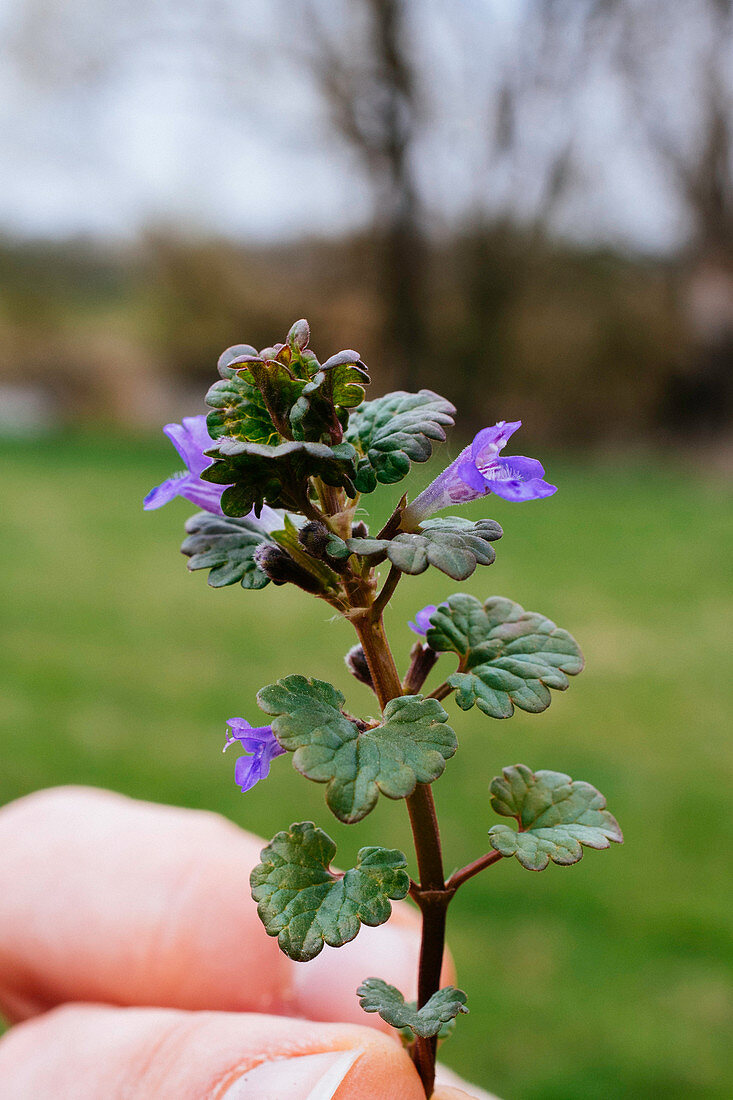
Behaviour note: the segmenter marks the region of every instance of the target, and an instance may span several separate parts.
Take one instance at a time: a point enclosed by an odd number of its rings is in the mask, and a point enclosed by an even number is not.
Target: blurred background
[[[232,343],[272,344],[306,315],[318,356],[356,346],[372,371],[373,393],[428,385],[458,405],[460,422],[440,464],[477,428],[501,418],[525,421],[516,449],[542,458],[560,491],[551,501],[477,508],[506,527],[495,565],[462,586],[477,595],[507,594],[572,630],[587,652],[588,671],[541,717],[518,714],[507,724],[461,713],[456,730],[472,750],[456,756],[437,791],[450,865],[486,849],[489,778],[510,762],[565,770],[600,786],[626,830],[627,846],[536,877],[504,863],[466,888],[455,904],[453,945],[473,1009],[443,1053],[451,1065],[508,1100],[731,1097],[733,1080],[725,1065],[733,1030],[730,845],[731,703],[729,645],[733,359],[733,4],[727,0],[175,0],[0,0],[0,418],[3,662],[1,799],[60,782],[98,783],[142,797],[218,809],[264,835],[284,826],[293,800],[338,839],[341,863],[365,842],[409,843],[398,805],[382,806],[356,831],[329,820],[319,791],[283,767],[244,800],[232,783],[233,761],[218,755],[227,716],[253,717],[256,689],[296,669],[335,681],[368,711],[370,699],[341,666],[349,633],[296,592],[212,590],[177,557],[186,503],[144,517],[141,496],[179,465],[159,425],[201,411],[219,352]],[[412,613],[454,590],[441,574],[401,585],[389,623],[404,664]],[[419,490],[436,469],[416,468],[409,488]],[[235,655],[241,667],[231,684],[218,671]],[[380,490],[375,511],[387,515],[395,495]]]

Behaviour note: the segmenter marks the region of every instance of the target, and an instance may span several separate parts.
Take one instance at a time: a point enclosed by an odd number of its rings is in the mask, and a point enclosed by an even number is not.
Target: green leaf
[[[241,365],[244,358],[258,355],[257,350],[253,346],[246,344],[242,344],[229,347],[220,355],[217,365],[217,369],[219,374],[222,379],[230,379],[236,376],[237,372],[241,369]]]
[[[292,354],[297,354],[307,348],[310,338],[310,330],[309,325],[306,319],[300,319],[292,325],[287,337],[287,343]]]
[[[260,392],[273,423],[281,436],[288,438],[290,434],[290,416],[292,408],[297,402],[306,383],[305,379],[294,377],[290,367],[283,362],[281,357],[290,358],[289,349],[285,348],[278,353],[278,357],[270,356],[263,352],[260,357],[250,359],[240,371],[238,376],[253,385]]]
[[[471,575],[478,564],[491,565],[495,559],[495,552],[490,543],[499,539],[503,533],[498,523],[488,519],[475,522],[458,517],[448,517],[425,521],[417,533],[400,532],[393,539],[351,539],[346,543],[352,552],[380,561],[386,557],[400,571],[413,575],[423,573],[431,564],[455,580],[463,580]]]
[[[492,847],[506,857],[515,856],[526,869],[538,871],[545,869],[550,860],[560,865],[568,865],[578,862],[583,856],[582,845],[597,849],[609,848],[611,842],[623,843],[623,835],[616,819],[606,809],[606,800],[598,790],[586,782],[571,780],[568,775],[551,771],[533,772],[523,764],[503,769],[503,775],[492,780],[490,787],[492,807],[500,814],[518,819],[519,831],[501,823],[488,830]]]
[[[188,565],[189,570],[210,569],[208,584],[213,587],[222,587],[240,582],[244,589],[261,589],[269,583],[269,579],[259,568],[254,559],[255,550],[265,542],[272,542],[271,538],[255,521],[216,516],[203,511],[191,517],[184,526],[188,536],[181,545],[181,552],[190,558]]]
[[[427,643],[438,651],[455,651],[461,658],[459,671],[448,677],[448,683],[456,689],[456,702],[464,711],[475,704],[487,715],[497,718],[508,718],[514,713],[514,706],[534,714],[545,710],[551,703],[550,688],[565,690],[569,685],[567,677],[579,673],[584,665],[582,654],[574,637],[540,614],[526,611],[518,604],[503,597],[492,597],[482,603],[471,595],[458,594],[449,598],[431,617],[431,626],[427,634]]]
[[[210,386],[205,400],[212,410],[207,417],[207,427],[212,440],[225,437],[267,445],[278,443],[279,438],[261,394],[258,389],[244,377],[234,374]]]
[[[262,689],[257,696],[258,705],[268,714],[275,716],[272,727],[281,746],[295,753],[293,763],[297,770],[313,781],[327,784],[326,799],[328,806],[341,821],[350,824],[362,819],[373,809],[380,792],[393,800],[405,798],[412,794],[417,783],[431,783],[442,774],[446,762],[455,752],[457,743],[454,731],[445,724],[448,716],[438,701],[410,695],[394,699],[385,707],[381,724],[371,727],[347,717],[341,710],[345,696],[328,682],[292,675]]]
[[[332,447],[321,443],[289,441],[272,447],[222,438],[217,447],[208,453],[217,461],[204,471],[203,479],[217,484],[229,485],[222,495],[222,509],[228,516],[244,516],[254,507],[260,507],[263,503],[300,512],[306,498],[308,477],[317,476],[330,485],[343,487],[354,496],[352,480],[355,468],[355,450],[350,444],[342,443]]]
[[[404,899],[410,886],[403,852],[376,847],[366,847],[359,850],[356,867],[339,876],[328,869],[336,851],[336,845],[330,837],[310,821],[291,825],[290,830],[279,832],[261,852],[261,861],[253,870],[250,877],[252,896],[258,904],[258,913],[268,934],[277,937],[281,950],[293,960],[303,962],[311,960],[321,952],[324,943],[339,948],[356,937],[361,925],[377,926],[386,922],[391,914],[390,900]]]
[[[295,437],[317,440],[342,437],[342,422],[348,421],[348,410],[360,404],[364,398],[364,386],[370,383],[369,375],[357,352],[347,350],[334,355],[317,372],[311,381],[305,385],[299,398],[290,412],[290,419]]]
[[[445,428],[454,425],[455,408],[450,402],[429,390],[424,389],[415,394],[398,391],[364,403],[351,415],[346,439],[354,444],[363,455],[355,484],[359,492],[372,492],[378,482],[389,484],[399,482],[409,473],[411,461],[424,462],[431,458],[433,441],[444,442],[446,437]]]
[[[433,994],[423,1007],[418,1010],[415,1002],[405,1002],[403,994],[393,986],[377,978],[368,978],[356,989],[362,1009],[369,1013],[377,1012],[384,1021],[396,1028],[409,1028],[413,1034],[425,1038],[439,1035],[443,1028],[460,1013],[468,1013],[465,992],[451,986],[445,987]]]

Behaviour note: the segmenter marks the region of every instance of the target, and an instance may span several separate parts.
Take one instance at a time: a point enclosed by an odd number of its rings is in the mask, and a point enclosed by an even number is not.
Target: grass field
[[[506,527],[495,564],[459,586],[438,572],[402,582],[387,624],[402,664],[412,639],[405,622],[417,608],[457,591],[510,596],[572,631],[586,651],[587,669],[544,713],[498,722],[448,704],[462,747],[435,788],[449,867],[486,850],[486,830],[493,822],[486,785],[504,764],[563,770],[598,785],[626,831],[626,845],[587,854],[578,866],[532,874],[505,860],[465,887],[452,907],[451,941],[471,1009],[444,1050],[445,1061],[507,1100],[569,1100],[730,1098],[733,1080],[726,1072],[733,1020],[731,907],[730,736],[730,557],[733,511],[719,484],[706,483],[673,463],[630,458],[624,464],[548,461],[549,475],[562,489],[552,500],[516,506],[491,498],[473,513],[491,515]],[[154,514],[142,513],[141,496],[176,466],[166,442],[84,439],[2,444],[2,629],[0,801],[61,782],[105,785],[138,797],[216,809],[267,837],[293,820],[312,817],[335,836],[342,866],[364,844],[379,842],[410,848],[404,806],[385,800],[358,829],[337,824],[323,805],[321,788],[296,776],[287,761],[276,761],[269,781],[243,797],[232,783],[234,758],[221,755],[225,719],[236,714],[256,720],[255,691],[278,676],[296,671],[332,680],[348,694],[351,709],[374,710],[368,691],[351,681],[340,659],[353,640],[318,601],[272,586],[260,593],[208,589],[203,574],[189,574],[178,551],[183,521],[192,510],[182,501]],[[378,503],[383,515],[394,494],[383,494]]]

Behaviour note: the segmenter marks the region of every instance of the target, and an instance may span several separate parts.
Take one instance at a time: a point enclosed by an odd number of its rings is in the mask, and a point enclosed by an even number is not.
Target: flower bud
[[[310,521],[302,526],[298,533],[298,539],[305,549],[314,557],[321,559],[325,556],[329,541],[330,533],[327,527],[322,523],[315,521]]]
[[[370,672],[364,651],[361,645],[357,644],[346,654],[344,659],[348,669],[356,679],[373,689],[373,684]]]
[[[326,525],[317,521],[312,521],[303,525],[298,532],[299,541],[306,551],[313,557],[328,564],[335,572],[342,572],[346,569],[349,556],[349,551],[345,542],[326,527]]]
[[[292,583],[306,591],[319,595],[325,591],[321,582],[293,559],[289,554],[279,547],[266,542],[258,547],[253,556],[258,566],[273,583],[277,585]]]

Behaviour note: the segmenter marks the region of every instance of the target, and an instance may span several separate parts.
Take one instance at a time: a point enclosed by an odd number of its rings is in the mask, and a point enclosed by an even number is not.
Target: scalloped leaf
[[[225,437],[267,445],[277,444],[279,438],[262,396],[258,389],[245,378],[232,372],[231,376],[213,384],[206,395],[205,401],[212,411],[207,414],[207,427],[210,435],[214,440]]]
[[[400,532],[392,539],[350,539],[347,543],[350,550],[378,562],[386,558],[402,572],[414,575],[423,573],[431,564],[455,580],[464,580],[474,572],[477,564],[488,565],[493,563],[496,555],[491,543],[502,537],[503,531],[499,524],[489,519],[473,522],[457,516],[424,521],[419,531],[414,533]]]
[[[575,638],[539,613],[527,612],[517,603],[503,597],[490,597],[483,604],[473,596],[458,593],[440,605],[432,616],[426,639],[429,645],[438,651],[455,651],[461,659],[459,671],[448,677],[448,683],[456,689],[456,702],[465,711],[475,704],[487,715],[497,718],[510,718],[516,707],[535,714],[545,710],[551,703],[550,689],[565,690],[569,685],[568,676],[578,674],[584,666],[583,657]]]
[[[346,438],[358,448],[362,454],[355,485],[360,492],[373,492],[378,482],[389,484],[400,482],[409,472],[412,461],[425,462],[432,456],[433,441],[444,442],[446,437],[445,429],[454,425],[455,406],[431,390],[423,389],[414,394],[399,390],[364,403],[351,415]]]
[[[216,484],[230,485],[222,494],[221,507],[228,516],[244,516],[254,508],[259,511],[263,503],[300,512],[306,498],[308,477],[318,476],[328,485],[344,487],[350,495],[354,495],[353,481],[356,453],[350,444],[342,443],[332,447],[322,443],[290,441],[273,446],[269,446],[222,438],[216,448],[207,453],[217,461],[204,471],[203,479]]]
[[[304,371],[306,366],[302,361],[302,354],[291,356],[290,349],[286,346],[278,345],[277,349],[266,349],[258,357],[247,357],[239,372],[238,377],[254,386],[261,395],[272,421],[280,435],[286,439],[290,437],[290,418],[291,410],[298,401],[308,378],[296,377],[293,372],[299,368]],[[277,350],[277,356],[269,354]]]
[[[350,719],[342,711],[344,695],[328,682],[292,675],[262,689],[257,696],[258,705],[268,714],[276,716],[271,726],[281,746],[294,754],[293,765],[310,780],[327,784],[326,802],[337,818],[348,824],[361,820],[374,808],[380,792],[393,800],[405,798],[412,794],[417,783],[431,783],[443,773],[446,761],[457,751],[455,732],[446,724],[448,716],[438,701],[412,695],[391,700],[385,707],[381,724],[373,727]]]
[[[258,352],[252,345],[244,344],[239,344],[227,348],[220,356],[217,363],[217,369],[219,374],[222,379],[230,379],[234,377],[240,369],[243,357],[257,356]]]
[[[330,837],[310,821],[291,825],[289,830],[279,832],[261,852],[260,862],[253,870],[250,877],[252,896],[258,904],[258,914],[269,936],[277,936],[280,949],[294,961],[303,962],[316,958],[325,944],[339,948],[354,939],[362,925],[377,926],[386,922],[392,913],[390,901],[404,898],[410,888],[405,856],[401,851],[367,846],[359,851],[356,866],[339,876],[329,869],[336,852],[336,845]]]
[[[261,589],[269,583],[269,579],[253,560],[256,549],[265,542],[274,542],[257,522],[244,518],[221,517],[204,511],[190,517],[185,526],[187,536],[181,547],[181,552],[190,559],[187,565],[190,570],[209,569],[208,584],[213,587],[223,587],[240,582],[244,589]]]
[[[552,861],[562,866],[574,864],[582,858],[583,846],[599,849],[609,848],[610,842],[623,843],[623,835],[616,819],[606,808],[606,799],[596,788],[584,781],[573,781],[568,775],[551,771],[533,772],[523,764],[503,769],[502,777],[495,777],[490,784],[491,803],[497,813],[517,819],[519,832],[507,825],[497,824],[488,831],[492,847],[506,857],[516,856],[521,865],[530,870],[541,871]]]
[[[398,1029],[407,1028],[415,1035],[425,1038],[439,1035],[446,1025],[455,1019],[458,1014],[467,1014],[466,995],[463,991],[451,986],[444,987],[431,996],[424,1006],[418,1010],[415,1002],[406,1002],[402,993],[395,987],[377,978],[366,978],[356,991],[362,1008],[367,1013],[377,1012],[384,1021]]]
[[[336,439],[341,437],[344,423],[348,422],[349,410],[362,403],[365,393],[364,386],[370,383],[369,374],[356,351],[346,350],[331,357],[304,387],[300,396],[290,412],[290,419],[295,438],[306,438],[318,440],[322,437]]]

